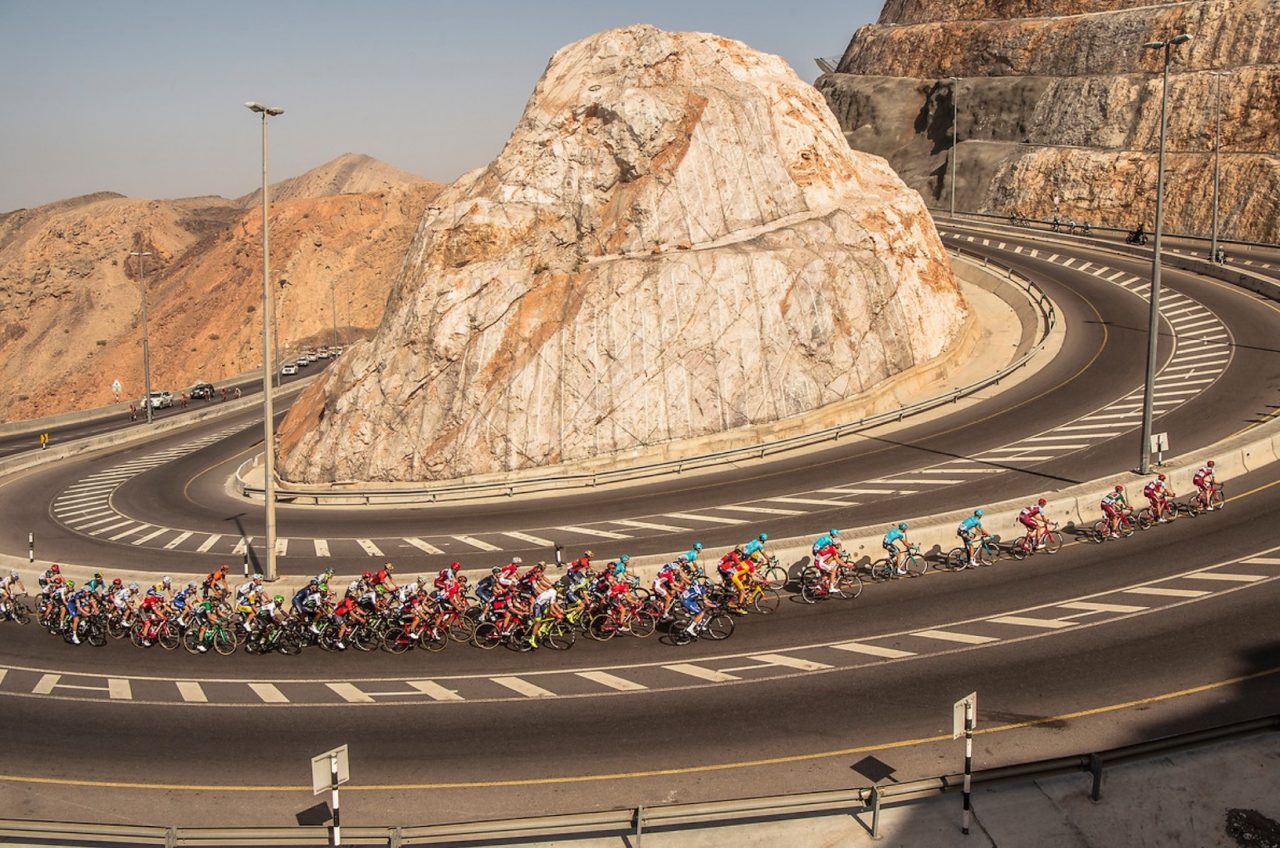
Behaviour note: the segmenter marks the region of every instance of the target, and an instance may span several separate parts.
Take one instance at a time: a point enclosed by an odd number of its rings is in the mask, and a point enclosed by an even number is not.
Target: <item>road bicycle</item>
[[[842,560],[834,565],[834,574],[829,578],[825,578],[819,568],[815,565],[807,566],[802,572],[800,578],[800,597],[803,602],[810,604],[830,598],[853,599],[859,597],[862,592],[864,584],[853,565]]]
[[[731,615],[710,607],[706,609],[703,619],[690,630],[689,625],[694,615],[685,610],[682,605],[669,632],[669,638],[674,645],[681,646],[688,644],[696,639],[705,638],[715,641],[719,641],[729,638],[733,633],[736,627],[735,619]]]
[[[21,596],[13,596],[0,601],[0,621],[14,621],[22,625],[29,623],[33,611],[28,607]]]
[[[410,629],[407,624],[395,624],[387,630],[382,640],[382,647],[390,653],[399,654],[417,646],[431,652],[441,652],[448,644],[449,638],[446,630],[424,624],[415,629]],[[322,636],[331,631],[323,628]],[[326,643],[322,639],[321,647]],[[336,625],[332,629],[336,633]]]
[[[869,568],[872,579],[877,582],[895,579],[899,577],[920,577],[927,571],[928,561],[920,554],[918,545],[913,543],[909,545],[906,551],[894,556],[888,556],[872,563]]]
[[[1215,483],[1210,487],[1207,504],[1203,492],[1199,491],[1188,501],[1187,507],[1191,515],[1198,515],[1206,511],[1210,506],[1215,510],[1221,510],[1225,505],[1224,483]]]
[[[981,566],[991,565],[1001,558],[1002,551],[998,542],[994,537],[988,534],[984,534],[978,539],[973,540],[972,544],[974,561]],[[955,571],[965,569],[969,564],[969,551],[962,545],[950,550],[939,564],[944,570]]]
[[[657,623],[656,615],[646,607],[634,608],[623,605],[614,605],[605,611],[598,614],[591,619],[587,632],[588,636],[598,641],[607,641],[620,633],[627,633],[638,638],[647,638],[655,631]]]
[[[558,620],[549,613],[545,613],[531,622],[518,626],[513,633],[509,645],[520,651],[531,651],[543,644],[555,650],[568,650],[576,643],[577,630],[572,623],[563,618]]]
[[[167,619],[161,619],[148,625],[147,621],[138,618],[133,622],[128,634],[132,643],[136,647],[144,647],[144,643],[147,639],[167,650],[174,650],[181,644],[182,634],[174,623]],[[148,629],[152,632],[147,635]]]
[[[1149,527],[1159,522],[1162,517],[1167,524],[1175,521],[1181,512],[1189,509],[1185,504],[1176,503],[1171,495],[1163,504],[1160,510],[1160,514],[1157,514],[1155,508],[1147,506],[1138,511],[1138,520],[1140,525],[1144,524]]]
[[[1047,529],[1036,531],[1031,538],[1039,538],[1039,543],[1034,543],[1025,535],[1013,543],[1010,548],[1010,552],[1014,559],[1023,560],[1035,553],[1055,554],[1061,549],[1063,542],[1063,534],[1057,529],[1057,525],[1051,523]]]
[[[1127,538],[1131,536],[1138,530],[1147,530],[1150,526],[1149,521],[1145,521],[1131,509],[1121,510],[1117,525],[1117,532],[1120,537]],[[1090,541],[1099,544],[1112,538],[1109,519],[1105,515],[1086,530],[1085,534]]]
[[[220,620],[205,624],[203,638],[200,634],[202,628],[200,624],[194,623],[187,629],[182,638],[182,643],[185,650],[192,654],[202,653],[199,649],[202,645],[207,649],[211,646],[214,651],[223,656],[228,656],[235,652],[237,645],[237,640],[233,633]]]
[[[774,587],[784,587],[791,581],[787,569],[783,568],[775,555],[770,554],[765,556],[765,564],[757,570],[757,575]]]
[[[288,624],[282,625],[275,622],[269,622],[247,634],[243,644],[247,654],[264,654],[276,652],[286,655],[295,655],[301,652],[303,645],[301,634],[297,632],[296,624]]]

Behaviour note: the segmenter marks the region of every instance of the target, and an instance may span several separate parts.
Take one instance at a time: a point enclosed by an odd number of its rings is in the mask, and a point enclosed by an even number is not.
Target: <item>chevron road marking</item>
[[[720,505],[713,507],[715,509],[773,515],[801,515],[804,511],[776,508],[751,506],[735,504],[733,505]]]
[[[165,550],[173,550],[184,541],[193,535],[191,531],[184,531],[164,545]]]
[[[320,557],[330,557],[331,555],[328,541],[324,539],[313,539],[313,547],[315,552],[315,556]]]
[[[1104,603],[1080,601],[1060,604],[1058,606],[1063,609],[1081,610],[1084,614],[1101,612],[1122,613],[1128,613],[1139,612],[1150,608],[1145,606]]]
[[[404,537],[404,541],[414,547],[428,554],[437,555],[443,554],[444,551],[416,537]]]
[[[687,513],[669,513],[664,516],[683,520],[698,521],[735,525],[747,523],[744,519],[729,518],[717,516],[696,515]]]
[[[160,528],[152,532],[133,541],[132,544],[136,546],[141,545],[161,535],[169,530],[169,528]]]
[[[192,681],[176,681],[176,685],[183,700],[190,703],[207,703],[208,699],[200,684]]]
[[[515,676],[491,677],[491,681],[512,691],[530,698],[539,698],[556,697],[555,693],[538,686]]]
[[[508,531],[501,534],[526,543],[541,547],[545,547],[549,548],[554,547],[555,543],[553,541],[521,532]]]
[[[278,687],[270,683],[249,683],[248,686],[264,703],[288,703],[289,700]]]
[[[925,630],[911,633],[910,635],[931,639],[969,644],[985,644],[991,642],[998,641],[997,637],[992,637],[938,630]]]
[[[253,541],[255,537],[250,536],[241,538],[233,549],[231,554],[234,556],[242,556],[247,553],[248,547]]]
[[[287,556],[289,542],[288,538],[281,537],[276,539],[275,546],[275,555],[278,557],[282,557]]]
[[[1255,557],[1241,561],[1245,564],[1274,565],[1280,565],[1280,558],[1266,557]]]
[[[916,652],[907,651],[891,648],[854,642],[847,642],[829,646],[838,650],[891,659],[916,656]]]
[[[615,520],[608,523],[643,529],[649,529],[668,532],[688,532],[691,528],[632,520]]]
[[[681,663],[662,666],[667,670],[683,674],[710,682],[727,682],[741,679],[736,676],[716,671],[687,663]]]
[[[847,507],[859,505],[855,502],[838,500],[795,497],[773,497],[764,499],[769,502],[791,503],[798,504],[832,506]]]
[[[1172,597],[1190,598],[1201,597],[1211,593],[1206,590],[1199,590],[1179,589],[1159,587],[1146,586],[1123,590],[1125,593]]]
[[[1195,579],[1214,580],[1230,582],[1250,583],[1268,579],[1264,576],[1258,575],[1206,571],[1185,575],[1187,579]]]
[[[456,691],[448,689],[430,680],[407,680],[405,683],[420,692],[437,701],[460,701],[464,700]]]
[[[331,682],[325,684],[328,688],[350,703],[374,703],[374,698],[362,691],[353,684],[344,682]]]
[[[648,687],[603,671],[589,671],[587,672],[578,672],[577,676],[600,684],[618,691],[633,691],[644,690]]]
[[[569,525],[554,528],[563,531],[588,536],[616,540],[633,538],[628,535],[615,532]]]
[[[366,555],[379,557],[383,556],[383,552],[369,539],[357,539],[357,544],[365,551]]]
[[[1014,616],[1003,616],[987,620],[992,623],[1031,627],[1046,629],[1059,629],[1073,626],[1075,622],[1056,619],[1042,619],[1030,617]]]
[[[96,536],[127,526],[136,526],[140,523],[132,519],[126,519],[126,520],[94,530],[89,534]],[[117,539],[129,533],[123,533],[118,536],[111,538]]]
[[[807,671],[815,671],[832,668],[830,664],[823,663],[795,658],[780,654],[763,654],[759,655],[753,655],[749,658],[768,665],[787,667]]]
[[[212,548],[217,541],[221,539],[221,534],[211,534],[197,549],[197,553],[206,553]]]

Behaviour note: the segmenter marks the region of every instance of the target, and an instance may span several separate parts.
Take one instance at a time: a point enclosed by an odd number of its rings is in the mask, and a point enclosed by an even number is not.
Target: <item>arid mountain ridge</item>
[[[213,381],[251,370],[261,363],[261,217],[258,191],[233,199],[211,196],[166,200],[133,199],[108,191],[0,214],[0,395],[6,421],[110,404],[112,380],[122,381],[125,399],[141,397],[144,390],[139,262],[130,251],[149,251],[145,266],[153,388],[178,391],[201,379]],[[348,154],[271,187],[271,261],[274,279],[287,282],[275,288],[281,354],[333,341],[335,317],[339,342],[367,335],[381,320],[388,293],[423,213],[441,186],[362,155]]]

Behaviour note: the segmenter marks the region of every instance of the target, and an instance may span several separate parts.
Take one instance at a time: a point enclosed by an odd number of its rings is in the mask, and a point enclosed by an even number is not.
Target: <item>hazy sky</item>
[[[254,189],[260,180],[259,119],[241,105],[248,99],[285,107],[286,114],[270,122],[272,181],[299,174],[344,152],[366,153],[405,170],[443,182],[489,161],[501,148],[553,51],[598,30],[645,22],[667,29],[716,32],[785,58],[809,82],[818,74],[813,57],[841,55],[856,27],[877,18],[883,0],[644,0],[483,0],[440,2],[433,0],[190,1],[0,0],[0,212],[102,190],[160,199],[204,194],[239,195]]]

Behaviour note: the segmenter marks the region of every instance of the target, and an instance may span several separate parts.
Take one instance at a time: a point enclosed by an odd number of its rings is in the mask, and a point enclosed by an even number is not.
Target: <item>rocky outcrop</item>
[[[1274,0],[1189,0],[1180,3],[1145,0],[889,0],[878,23],[857,31],[836,70],[816,81],[854,147],[886,156],[906,181],[939,208],[949,207],[954,164],[957,211],[1067,218],[1125,227],[1152,220],[1161,89],[1159,53],[1141,48],[1144,42],[1190,31],[1194,40],[1178,49],[1170,73],[1166,227],[1175,232],[1206,235],[1211,227],[1215,122],[1221,90],[1221,228],[1228,237],[1280,242],[1280,162],[1275,145],[1280,129],[1280,4]]]
[[[261,367],[261,219],[258,207],[218,197],[160,201],[130,198],[106,192],[0,215],[0,405],[8,421],[109,404],[113,379],[122,381],[125,399],[143,396],[141,282],[148,291],[152,386],[177,392],[198,381],[221,379]],[[281,354],[333,340],[335,319],[340,339],[361,338],[380,322],[387,295],[423,212],[440,186],[416,177],[388,183],[395,170],[376,162],[363,177],[361,158],[348,156],[284,184],[280,193],[295,199],[273,200],[271,210],[271,265],[287,282],[276,299]],[[324,189],[370,187],[383,186],[376,191],[326,196]],[[143,270],[129,253],[139,247],[151,253]]]
[[[880,158],[850,151],[825,103],[780,60],[715,35],[666,32],[641,26],[605,32],[564,48],[553,57],[499,158],[444,190],[425,216],[376,337],[351,351],[299,399],[281,429],[282,476],[298,482],[434,480],[571,462],[795,416],[848,397],[940,353],[955,333],[965,308],[925,207]]]

